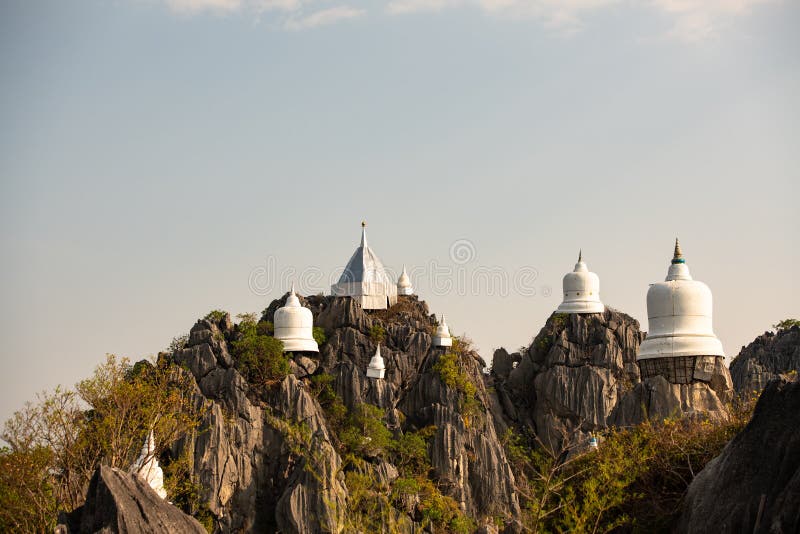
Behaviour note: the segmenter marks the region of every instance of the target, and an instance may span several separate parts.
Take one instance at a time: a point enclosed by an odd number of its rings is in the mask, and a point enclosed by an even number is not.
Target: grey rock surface
[[[738,356],[731,362],[730,369],[735,391],[739,394],[759,393],[770,380],[777,378],[782,374],[800,371],[800,327],[795,326],[775,333],[766,332],[741,350]]]
[[[764,533],[785,533],[800,532],[800,382],[789,382],[778,379],[769,383],[759,399],[752,418],[746,427],[728,443],[720,455],[709,462],[690,484],[676,528],[677,533],[699,533],[714,532],[722,534],[743,532]]]
[[[129,534],[159,534],[167,532],[206,534],[204,527],[195,519],[159,497],[151,487],[142,478],[123,471],[106,466],[100,466],[96,471],[89,485],[86,504],[72,513],[71,525],[67,527],[69,532]]]

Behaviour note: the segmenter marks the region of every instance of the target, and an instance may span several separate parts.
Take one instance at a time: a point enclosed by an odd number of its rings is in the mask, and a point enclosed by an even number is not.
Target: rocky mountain
[[[696,533],[715,532],[723,534],[744,532],[763,533],[787,533],[800,531],[800,382],[788,382],[782,379],[770,381],[758,402],[752,418],[744,430],[730,441],[719,456],[710,461],[691,483],[683,505],[683,511],[675,531],[681,533]]]
[[[638,424],[649,418],[661,418],[682,414],[700,413],[716,418],[726,417],[725,403],[731,398],[731,378],[721,359],[711,359],[710,365],[698,366],[690,383],[673,385],[660,375],[642,380],[636,360],[639,345],[645,338],[637,320],[607,306],[602,314],[552,314],[530,346],[518,353],[510,354],[504,349],[497,350],[494,355],[491,383],[496,394],[493,404],[495,417],[505,424],[519,424],[529,429],[552,447],[560,447],[566,440],[572,445],[586,444],[589,434],[612,426],[626,427]]]
[[[780,330],[776,333],[766,332],[741,350],[738,356],[731,362],[730,369],[735,390],[738,394],[744,394],[750,392],[760,392],[766,385],[770,381],[785,373],[800,371],[800,326],[796,326]]]
[[[100,466],[96,471],[89,485],[86,504],[82,507],[75,510],[56,530],[57,534],[67,534],[71,532],[113,532],[121,534],[153,534],[165,532],[174,532],[202,534],[207,532],[198,521],[162,499],[142,478],[107,466]]]
[[[175,352],[171,357],[190,371],[196,380],[196,403],[209,406],[199,431],[175,444],[171,453],[174,458],[189,455],[192,474],[203,488],[202,498],[219,531],[341,532],[348,530],[346,511],[351,492],[346,483],[346,473],[357,465],[388,484],[398,477],[398,468],[381,456],[345,463],[335,428],[337,424],[314,395],[315,377],[327,377],[336,396],[350,414],[366,403],[380,408],[386,425],[396,437],[425,428],[433,429],[426,446],[432,477],[443,494],[453,499],[459,509],[476,522],[498,518],[509,521],[520,511],[512,473],[496,431],[482,374],[485,363],[467,347],[447,352],[459,354],[457,360],[441,362],[446,350],[430,346],[435,317],[429,314],[426,304],[415,297],[404,297],[389,310],[363,311],[352,299],[315,296],[303,300],[327,335],[318,355],[296,355],[290,362],[291,374],[267,390],[254,389],[236,367],[230,345],[237,333],[228,316],[199,321],[192,327],[186,347]],[[379,340],[387,368],[385,381],[366,379],[365,370]],[[413,531],[419,512],[412,501],[407,509],[390,511],[398,531]],[[267,325],[286,297],[272,303],[260,319]],[[455,378],[448,384],[441,370],[445,364],[452,366]]]

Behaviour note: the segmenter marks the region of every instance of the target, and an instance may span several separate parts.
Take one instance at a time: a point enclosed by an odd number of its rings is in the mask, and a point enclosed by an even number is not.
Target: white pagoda
[[[435,331],[432,342],[433,346],[444,347],[448,347],[452,346],[452,338],[444,315],[442,315],[442,319]]]
[[[712,329],[712,294],[707,285],[692,278],[677,239],[676,239],[673,257],[665,281],[652,284],[647,293],[647,303],[649,330],[639,349],[638,360],[643,378],[657,374],[666,375],[673,383],[683,383],[691,381],[697,365],[713,365],[714,359],[724,357],[723,346]]]
[[[366,375],[368,378],[383,379],[385,375],[385,371],[386,367],[380,351],[380,344],[378,344],[375,355],[371,359],[368,365]]]
[[[587,265],[582,259],[582,252],[580,250],[578,260],[574,267],[573,272],[567,273],[563,278],[563,300],[557,309],[558,313],[582,314],[595,313],[600,313],[604,312],[604,306],[600,299],[599,292],[599,277],[594,273],[589,271]]]
[[[142,478],[162,499],[166,499],[167,495],[164,485],[163,472],[155,456],[155,444],[153,431],[151,430],[146,439],[140,454],[131,467],[130,472]]]
[[[349,296],[356,300],[363,309],[385,309],[397,303],[398,297],[397,285],[390,279],[385,270],[382,263],[373,250],[368,246],[365,227],[366,223],[362,221],[362,233],[361,242],[350,259],[338,282],[330,287],[333,296]]]
[[[273,322],[274,326],[274,337],[283,342],[284,352],[319,352],[318,345],[313,336],[313,315],[310,309],[302,306],[295,292],[294,284],[292,284],[291,290],[284,306],[275,311]]]
[[[414,290],[411,283],[410,278],[406,270],[405,264],[403,265],[403,269],[397,283],[397,291],[399,295],[414,295]]]

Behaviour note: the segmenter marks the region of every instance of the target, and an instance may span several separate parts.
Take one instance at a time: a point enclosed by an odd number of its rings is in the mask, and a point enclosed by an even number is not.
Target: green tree
[[[772,326],[778,331],[787,330],[795,326],[800,326],[800,320],[791,318],[786,319],[782,320]]]
[[[237,339],[232,343],[233,355],[239,368],[247,379],[252,384],[260,386],[268,386],[286,377],[290,373],[289,362],[283,352],[283,346],[282,342],[265,333],[264,323],[257,323],[254,314],[240,315],[241,321],[237,326]]]

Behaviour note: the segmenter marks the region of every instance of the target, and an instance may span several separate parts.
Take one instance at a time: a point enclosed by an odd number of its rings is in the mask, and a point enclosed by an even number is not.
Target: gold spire
[[[676,237],[675,243],[674,252],[672,263],[685,263],[685,259],[683,257],[678,238]]]

